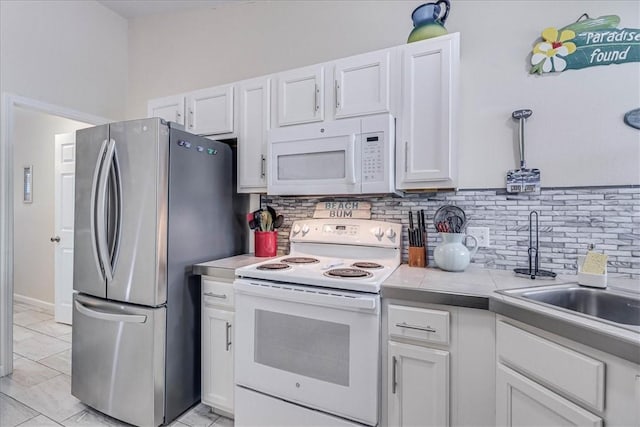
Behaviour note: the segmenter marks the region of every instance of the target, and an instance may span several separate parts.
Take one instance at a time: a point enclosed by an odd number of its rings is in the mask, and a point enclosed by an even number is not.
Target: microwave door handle
[[[353,161],[349,162],[350,166],[350,175],[348,183],[356,185],[356,158],[355,160],[356,152],[356,147],[355,134],[352,139],[350,144],[350,148],[352,160]]]

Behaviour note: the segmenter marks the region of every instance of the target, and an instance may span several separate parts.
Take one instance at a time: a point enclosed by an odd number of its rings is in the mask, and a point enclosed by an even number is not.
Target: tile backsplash
[[[514,195],[502,190],[465,190],[446,192],[409,194],[403,197],[357,197],[362,201],[369,201],[372,205],[370,218],[403,224],[403,262],[407,261],[408,240],[406,233],[409,210],[424,209],[427,221],[429,266],[433,266],[433,249],[441,241],[433,225],[433,216],[439,207],[446,204],[453,204],[463,209],[468,219],[468,226],[490,227],[490,247],[479,249],[472,262],[488,268],[509,270],[518,267],[528,267],[529,227],[529,212],[535,209],[539,214],[540,268],[558,273],[573,274],[576,270],[577,255],[586,254],[589,244],[595,244],[595,250],[608,254],[608,273],[619,273],[632,278],[640,278],[640,186],[621,187],[605,187],[542,189],[540,194],[531,195],[527,194]],[[261,202],[263,206],[268,204],[285,216],[284,226],[279,230],[278,253],[289,253],[288,238],[292,222],[297,219],[312,218],[316,202],[328,200],[354,200],[348,197],[332,197],[313,198],[269,196],[262,196]]]

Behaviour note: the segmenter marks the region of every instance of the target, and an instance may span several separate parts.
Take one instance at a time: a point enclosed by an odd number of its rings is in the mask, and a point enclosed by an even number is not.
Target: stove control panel
[[[322,243],[355,244],[371,246],[400,247],[401,224],[371,220],[341,219],[306,219],[293,222],[289,239],[293,242],[315,242]]]
[[[332,224],[327,224],[322,227],[322,233],[329,235],[349,235],[354,236],[358,235],[359,231],[359,226],[355,225],[348,225],[340,224],[342,225]]]

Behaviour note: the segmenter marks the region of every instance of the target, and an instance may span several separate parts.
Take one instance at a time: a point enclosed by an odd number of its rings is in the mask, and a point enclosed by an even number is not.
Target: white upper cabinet
[[[267,186],[266,176],[267,132],[270,127],[270,93],[271,77],[261,77],[260,78],[243,81],[237,84],[237,91],[239,100],[238,159],[238,192],[244,192],[255,193],[266,192]]]
[[[278,73],[275,78],[277,98],[277,105],[276,126],[282,126],[321,121],[324,120],[324,65],[316,65]]]
[[[159,117],[167,121],[172,121],[184,125],[185,123],[185,99],[184,95],[176,95],[150,100],[148,103],[148,110],[147,117]]]
[[[335,118],[349,117],[386,112],[390,111],[390,69],[392,50],[383,50],[355,56],[339,60],[334,62],[333,85],[333,105]]]
[[[189,132],[201,135],[213,135],[232,134],[234,131],[234,103],[233,99],[234,85],[224,85],[191,92],[186,95],[187,115],[187,123],[186,128]]]
[[[457,186],[456,129],[454,123],[457,105],[459,54],[459,34],[455,33],[450,35],[408,44],[402,47],[402,99],[398,125],[399,133],[396,144],[396,184],[398,189],[405,190],[429,188],[452,188]]]

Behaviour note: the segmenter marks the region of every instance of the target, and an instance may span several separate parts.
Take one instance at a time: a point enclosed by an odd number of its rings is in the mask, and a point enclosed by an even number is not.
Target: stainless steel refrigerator
[[[249,200],[236,194],[234,151],[229,145],[187,133],[160,119],[145,119],[114,123],[82,130],[76,133],[75,211],[74,248],[74,291],[72,342],[72,394],[86,404],[117,419],[140,426],[155,426],[170,422],[200,399],[200,280],[189,271],[192,264],[245,252],[247,230],[245,218]]]

